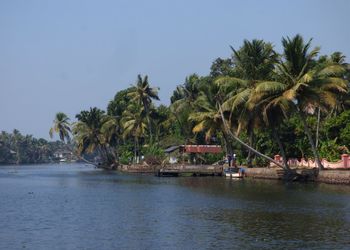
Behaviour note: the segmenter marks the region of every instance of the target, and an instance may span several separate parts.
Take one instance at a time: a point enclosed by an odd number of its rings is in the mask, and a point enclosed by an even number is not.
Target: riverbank
[[[294,170],[297,175],[301,176],[303,181],[320,182],[318,183],[337,184],[350,185],[350,170],[325,170],[318,172],[317,169],[304,169],[300,168]],[[279,168],[245,168],[245,176],[248,178],[259,179],[282,180],[287,179],[283,170]],[[140,164],[136,165],[124,165],[118,166],[117,170],[122,172],[131,173],[142,173],[157,174],[161,168],[160,166],[150,166],[146,164]],[[171,167],[172,172],[176,170],[180,173],[179,175],[173,175],[176,176],[181,176],[182,171],[188,173],[184,176],[192,176],[187,174],[191,171],[190,170],[194,173],[193,176],[201,176],[195,171],[193,171],[193,166],[180,166],[176,165]],[[217,173],[213,174],[210,171],[213,171],[214,166],[205,166],[197,165],[195,169],[204,168],[202,169],[207,170],[213,175],[218,175]],[[293,179],[297,181],[301,179]],[[189,171],[185,171],[187,169]]]
[[[326,170],[320,171],[317,175],[314,169],[297,169],[296,171],[297,173],[307,177],[305,181],[312,181],[321,183],[334,184],[341,184],[350,185],[350,170]],[[274,168],[246,168],[246,176],[250,178],[263,179],[269,179],[282,180],[284,176],[283,175],[283,170]]]

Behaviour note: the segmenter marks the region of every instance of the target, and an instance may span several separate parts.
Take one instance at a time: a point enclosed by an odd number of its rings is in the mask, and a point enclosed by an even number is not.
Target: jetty
[[[168,177],[187,176],[221,176],[223,172],[223,166],[215,165],[168,165],[170,166],[165,166],[157,171],[156,175],[160,177]]]

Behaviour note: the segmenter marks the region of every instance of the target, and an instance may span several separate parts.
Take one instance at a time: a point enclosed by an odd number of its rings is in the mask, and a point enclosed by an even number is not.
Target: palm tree
[[[121,122],[123,129],[123,138],[127,138],[128,136],[132,136],[134,139],[134,150],[135,160],[138,164],[138,159],[140,148],[140,138],[144,137],[145,134],[147,130],[147,126],[145,122],[146,114],[145,110],[139,105],[132,103],[132,104],[128,106],[127,110],[124,111],[123,116],[121,120]]]
[[[271,133],[278,146],[283,159],[284,169],[288,171],[290,170],[287,159],[287,156],[285,152],[283,144],[279,136],[278,130],[283,123],[286,116],[283,109],[279,106],[275,106],[271,103],[269,103],[269,99],[265,99],[264,93],[257,91],[261,85],[259,83],[256,88],[251,95],[248,101],[250,106],[259,106],[260,108],[262,118],[266,126],[270,127]],[[273,82],[271,82],[271,86],[273,86]]]
[[[21,141],[23,137],[20,132],[19,130],[15,129],[13,131],[13,135],[16,151],[16,162],[17,166],[21,161],[20,146],[20,141]]]
[[[148,81],[148,77],[147,75],[142,79],[141,75],[138,75],[137,83],[134,85],[128,94],[132,101],[138,103],[138,105],[143,106],[148,124],[149,132],[150,136],[150,140],[152,143],[152,130],[150,116],[150,112],[152,101],[153,100],[159,100],[158,93],[158,88],[152,88],[149,83]]]
[[[198,96],[200,92],[200,88],[199,84],[200,78],[195,74],[191,75],[185,79],[185,83],[182,85],[178,86],[176,90],[174,92],[172,98],[171,96],[172,109],[177,113],[178,113],[190,108],[193,109],[195,101],[196,101]]]
[[[238,123],[237,136],[240,132],[242,127],[246,128],[249,140],[249,145],[254,146],[254,129],[258,124],[261,119],[260,112],[260,107],[257,105],[251,105],[248,101],[252,94],[258,82],[270,79],[274,68],[274,65],[277,60],[277,55],[270,43],[266,43],[262,40],[257,40],[255,39],[251,41],[245,40],[243,46],[238,50],[232,48],[234,55],[235,72],[238,77],[222,77],[216,80],[217,84],[231,88],[227,95],[227,98],[222,106],[223,111],[235,112],[235,114],[238,118]],[[252,150],[248,150],[248,166],[252,167]]]
[[[63,142],[67,141],[68,143],[70,140],[70,136],[71,130],[68,116],[64,113],[62,112],[58,112],[57,114],[56,112],[55,118],[53,122],[53,126],[54,127],[50,128],[49,134],[51,138],[53,138],[53,134],[56,133],[60,134],[59,135],[60,140]]]
[[[185,138],[185,144],[191,141],[195,141],[191,138],[193,125],[189,119],[189,115],[195,110],[195,103],[200,93],[200,79],[195,73],[185,79],[185,83],[177,87],[173,94],[171,98],[171,104],[170,109],[180,127],[181,131]]]
[[[255,93],[258,94],[265,104],[264,111],[266,113],[273,109],[279,108],[286,118],[293,110],[297,112],[304,126],[304,131],[307,136],[317,164],[319,169],[323,169],[317,150],[306,120],[307,113],[313,113],[316,107],[326,111],[329,107],[334,107],[337,101],[337,93],[343,93],[347,91],[347,85],[345,80],[336,75],[344,71],[344,67],[336,63],[319,68],[314,67],[313,61],[319,51],[319,47],[309,51],[311,44],[311,40],[305,44],[300,34],[291,39],[289,37],[281,39],[284,48],[284,52],[283,56],[284,60],[277,64],[277,74],[276,81],[271,81],[261,82],[255,89]]]
[[[252,151],[252,152],[261,157],[269,161],[270,162],[272,162],[278,166],[282,168],[284,168],[285,167],[278,162],[266,155],[256,150],[252,147],[246,143],[244,142],[236,135],[230,130],[230,126],[224,116],[224,113],[220,103],[218,104],[219,108],[219,111],[223,122],[224,128],[227,134],[236,141],[248,150]]]
[[[104,141],[103,143],[106,144],[109,151],[118,162],[119,160],[119,156],[114,153],[116,152],[117,154],[118,150],[115,151],[112,149],[118,147],[119,143],[119,138],[121,134],[120,124],[119,123],[120,121],[114,116],[107,115],[102,118],[102,125],[100,130],[102,135],[103,135]]]
[[[103,123],[105,121],[105,112],[95,107],[96,108],[90,108],[90,111],[82,111],[75,117],[79,120],[73,126],[73,132],[77,146],[78,154],[81,155],[85,153],[93,153],[96,149],[104,161],[111,161],[107,143],[104,135],[101,130]]]
[[[205,131],[205,139],[208,143],[212,138],[212,137],[221,134],[223,137],[226,149],[227,154],[232,155],[233,151],[231,142],[224,128],[224,126],[219,109],[218,103],[222,101],[221,90],[217,85],[211,82],[203,88],[200,92],[195,103],[195,110],[189,115],[189,120],[195,122],[195,125],[192,130],[194,134],[195,133]]]

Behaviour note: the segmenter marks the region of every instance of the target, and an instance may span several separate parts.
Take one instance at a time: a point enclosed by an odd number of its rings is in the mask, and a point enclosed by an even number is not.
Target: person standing
[[[229,153],[227,156],[228,165],[229,169],[231,167],[232,157]]]

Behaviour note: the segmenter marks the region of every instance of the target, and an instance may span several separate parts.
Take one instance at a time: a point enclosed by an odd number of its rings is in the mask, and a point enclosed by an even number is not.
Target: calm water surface
[[[298,248],[321,249],[350,249],[350,187],[316,184],[285,184],[274,181],[256,181],[250,180],[234,181],[219,177],[188,178],[160,178],[148,175],[129,175],[95,169],[91,166],[75,164],[58,165],[0,166],[0,249],[255,249],[294,249]]]

